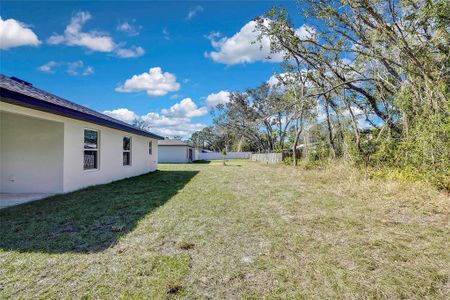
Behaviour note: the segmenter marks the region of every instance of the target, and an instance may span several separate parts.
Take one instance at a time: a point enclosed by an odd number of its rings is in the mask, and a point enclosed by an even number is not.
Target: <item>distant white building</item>
[[[158,141],[158,163],[188,163],[196,160],[195,155],[195,149],[191,146],[184,142],[180,140],[172,139],[167,139]]]

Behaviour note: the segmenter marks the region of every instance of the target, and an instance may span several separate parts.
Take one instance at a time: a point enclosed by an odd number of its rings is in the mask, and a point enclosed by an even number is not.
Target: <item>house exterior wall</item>
[[[158,162],[161,163],[186,163],[190,162],[188,158],[188,154],[187,152],[189,147],[185,146],[177,146],[163,145],[159,145],[158,148]],[[193,152],[193,157],[194,155],[194,150]]]
[[[61,122],[49,121],[37,118],[33,118],[17,114],[8,113],[0,111],[0,191],[7,193],[59,193],[63,192],[63,158],[64,136],[64,124]]]
[[[89,123],[74,120],[65,124],[64,165],[64,190],[67,192],[91,185],[101,184],[123,178],[134,176],[157,170],[157,141],[149,138]],[[91,129],[99,132],[99,168],[95,170],[83,170],[84,136],[84,129]],[[123,151],[122,144],[124,136],[131,137],[131,166],[123,166]],[[149,155],[148,142],[153,141],[152,155]]]
[[[60,177],[62,181],[62,192],[68,192],[92,185],[107,183],[112,181],[142,174],[157,170],[158,152],[157,140],[142,136],[106,127],[49,113],[39,111],[3,102],[0,102],[0,111],[10,112],[51,121],[59,122],[63,124],[63,132],[64,140],[62,148],[59,152],[63,156],[62,173]],[[90,129],[99,131],[99,168],[95,170],[83,170],[84,142],[84,129]],[[131,166],[123,166],[122,143],[125,136],[131,137]],[[153,144],[152,149],[152,155],[149,154],[149,143],[151,140]],[[4,155],[2,150],[2,161]]]

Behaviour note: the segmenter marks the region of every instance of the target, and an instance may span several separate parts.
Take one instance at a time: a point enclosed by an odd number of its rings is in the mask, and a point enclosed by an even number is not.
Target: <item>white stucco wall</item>
[[[157,170],[158,153],[157,140],[86,122],[60,116],[2,102],[0,102],[0,111],[9,112],[13,112],[22,115],[63,123],[63,129],[64,141],[61,152],[63,156],[63,169],[60,177],[62,181],[62,191],[67,192],[92,185],[107,183],[116,180],[142,174]],[[89,129],[98,130],[100,143],[99,168],[96,170],[83,170],[84,140],[84,129]],[[132,137],[132,161],[131,166],[123,166],[122,143],[124,135]],[[153,148],[152,155],[148,155],[148,141],[153,141]],[[30,157],[38,160],[38,156],[30,154]],[[4,156],[2,150],[2,161]]]
[[[150,156],[148,152],[148,142],[152,139],[89,123],[74,120],[65,123],[64,164],[64,190],[67,192],[91,185],[101,184],[123,178],[134,176],[157,170],[157,140],[153,140],[153,150]],[[99,131],[99,135],[100,145],[99,168],[95,170],[83,170],[83,149],[84,129],[91,129]],[[123,166],[123,152],[122,143],[125,136],[131,136],[131,166]]]
[[[158,162],[163,163],[186,163],[190,162],[187,155],[188,147],[186,146],[177,146],[159,145],[158,148]],[[194,150],[193,152],[193,157],[194,155]]]
[[[63,192],[63,157],[64,135],[64,124],[61,122],[49,121],[0,111],[0,191],[7,193],[59,193]]]

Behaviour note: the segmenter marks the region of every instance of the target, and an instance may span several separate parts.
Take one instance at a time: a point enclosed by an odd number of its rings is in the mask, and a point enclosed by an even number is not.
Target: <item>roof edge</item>
[[[96,116],[83,113],[79,111],[48,102],[1,87],[0,88],[0,96],[5,98],[0,100],[0,101],[12,104],[30,108],[59,115],[70,118],[85,121],[99,125],[127,132],[160,140],[164,140],[164,138],[156,134],[134,127],[131,125],[124,125],[103,119]]]

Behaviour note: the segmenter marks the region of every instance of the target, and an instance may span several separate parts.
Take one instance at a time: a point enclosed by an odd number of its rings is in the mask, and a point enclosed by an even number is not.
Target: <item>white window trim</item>
[[[153,156],[153,142],[154,141],[150,140],[148,146],[149,146],[148,153],[150,156]]]
[[[122,163],[123,167],[131,167],[132,165],[132,157],[133,159],[132,151],[133,147],[132,145],[133,141],[132,136],[123,136],[123,138],[127,138],[131,139],[130,140],[130,150],[127,150],[123,149],[123,139],[122,140]],[[124,165],[123,162],[123,153],[126,153],[124,152],[129,152],[130,154],[130,158],[129,162],[131,162],[127,165]]]
[[[84,151],[96,151],[97,153],[97,168],[87,169],[84,168],[84,162],[83,160],[83,171],[86,172],[98,172],[100,169],[100,148],[101,138],[101,134],[100,130],[91,128],[84,128],[83,131],[83,150],[82,155],[84,161]],[[88,149],[84,148],[84,134],[85,130],[88,130],[97,132],[97,149]]]

